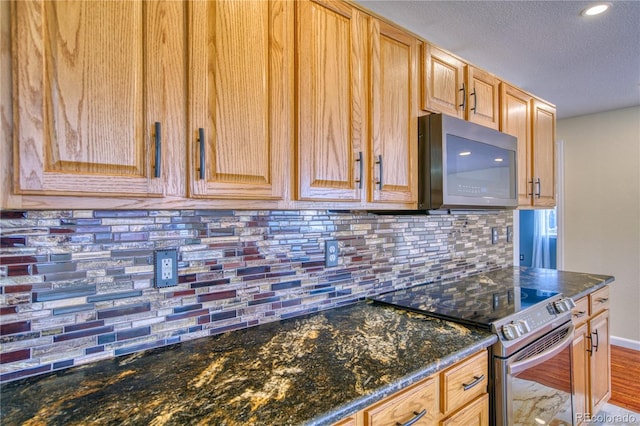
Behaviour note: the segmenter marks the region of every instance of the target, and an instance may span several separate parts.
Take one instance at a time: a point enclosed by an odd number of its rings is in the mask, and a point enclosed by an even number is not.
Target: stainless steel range
[[[421,285],[372,297],[374,301],[489,330],[497,335],[498,341],[492,348],[489,387],[492,403],[492,423],[498,425],[571,425],[574,421],[571,394],[571,354],[573,335],[573,327],[571,321],[571,308],[575,305],[572,300],[554,292],[521,287],[498,283],[481,275],[446,284],[438,283]]]

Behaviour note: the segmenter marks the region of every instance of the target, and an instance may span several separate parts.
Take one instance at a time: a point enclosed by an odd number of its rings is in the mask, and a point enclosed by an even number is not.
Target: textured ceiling
[[[503,79],[556,105],[558,118],[564,118],[627,107],[640,105],[640,0],[628,1],[611,1],[612,8],[603,15],[585,18],[580,15],[582,9],[595,2],[575,1],[390,1],[356,1],[370,10],[395,22],[427,40],[494,74]]]

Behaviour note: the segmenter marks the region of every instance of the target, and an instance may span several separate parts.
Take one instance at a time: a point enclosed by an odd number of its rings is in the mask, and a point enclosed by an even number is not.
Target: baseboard
[[[623,347],[634,350],[640,351],[640,341],[637,341],[620,337],[611,336],[610,341],[611,345],[614,345]]]

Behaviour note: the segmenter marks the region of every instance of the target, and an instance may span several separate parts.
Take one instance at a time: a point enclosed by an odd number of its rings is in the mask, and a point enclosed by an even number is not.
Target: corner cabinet
[[[469,426],[489,426],[488,369],[488,358],[487,351],[483,350],[453,365],[439,373],[428,377],[334,424],[334,426],[350,425],[371,426],[388,426],[400,424],[421,426],[452,425]]]
[[[574,413],[579,414],[585,414],[595,415],[609,399],[611,395],[610,347],[609,334],[609,287],[606,286],[576,301],[576,306],[572,311],[574,327],[575,325],[573,348],[573,387]],[[578,420],[583,419],[587,416],[580,416]]]
[[[180,106],[167,87],[175,84],[179,87],[181,74],[172,70],[182,63],[181,33],[166,23],[173,18],[180,19],[183,6],[177,2],[138,1],[93,2],[79,1],[58,2],[48,1],[22,1],[13,3],[14,105],[14,190],[18,194],[162,196],[165,188],[164,171],[168,162],[162,150],[162,139],[174,137],[175,133],[165,126],[174,114],[180,114]]]
[[[555,205],[555,108],[551,105],[541,101],[529,94],[505,83],[500,84],[500,103],[501,107],[500,124],[500,130],[518,138],[518,202],[520,207],[527,208],[536,207],[549,208]]]
[[[422,106],[424,110],[437,112],[458,117],[494,129],[498,129],[500,113],[499,106],[499,96],[500,80],[491,74],[464,62],[456,57],[443,50],[424,42],[422,52],[423,67],[422,80]]]
[[[296,73],[297,95],[296,139],[297,169],[297,200],[330,201],[416,203],[417,197],[417,39],[386,23],[371,17],[347,3],[334,1],[296,1],[297,68]]]
[[[291,105],[292,89],[293,41],[290,33],[293,26],[293,6],[291,2],[275,0],[265,1],[258,0],[248,1],[212,0],[204,2],[188,2],[189,112],[189,172],[189,196],[197,198],[256,199],[282,199],[291,133],[292,109]]]

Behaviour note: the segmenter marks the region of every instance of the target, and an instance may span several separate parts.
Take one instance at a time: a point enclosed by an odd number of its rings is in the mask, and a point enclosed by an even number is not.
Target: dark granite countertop
[[[523,267],[513,267],[489,272],[481,275],[497,282],[513,283],[517,286],[542,290],[556,291],[576,300],[614,281],[613,276],[548,269]]]
[[[2,406],[0,421],[3,425],[32,424],[47,425],[124,424],[179,425],[185,424],[258,425],[330,424],[458,361],[494,343],[497,338],[488,332],[405,311],[361,302],[348,306],[183,343],[167,348],[116,358],[48,375],[2,385],[0,399]]]

